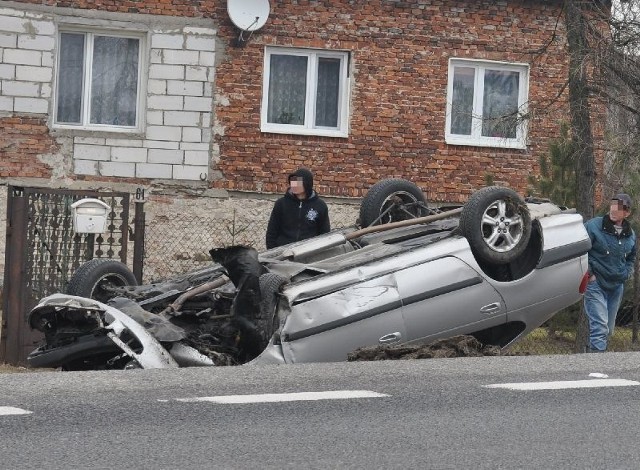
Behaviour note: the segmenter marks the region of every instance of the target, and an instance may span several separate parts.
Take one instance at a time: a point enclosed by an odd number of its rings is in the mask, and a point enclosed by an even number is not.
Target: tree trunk
[[[579,2],[572,0],[567,0],[565,4],[565,21],[567,32],[569,59],[569,75],[568,79],[569,103],[571,118],[571,136],[574,143],[576,167],[576,208],[586,221],[594,216],[594,192],[596,179],[593,137],[591,130],[591,123],[589,101],[589,92],[587,80],[587,70],[588,46],[586,37],[585,20]],[[576,352],[583,352],[587,346],[588,334],[588,326],[586,316],[582,305],[577,328],[575,348]]]

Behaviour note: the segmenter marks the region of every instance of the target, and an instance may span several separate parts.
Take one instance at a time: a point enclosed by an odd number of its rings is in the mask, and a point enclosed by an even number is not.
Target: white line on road
[[[19,408],[6,406],[0,406],[0,415],[17,415],[30,414],[33,412]]]
[[[354,390],[354,391],[345,390],[341,391],[309,392],[273,394],[243,395],[215,396],[209,397],[178,398],[177,401],[184,402],[210,402],[222,404],[240,404],[255,403],[278,402],[303,401],[367,398],[389,397],[389,395],[375,392]]]
[[[509,383],[485,385],[486,388],[500,388],[514,390],[553,390],[560,389],[583,388],[613,387],[630,386],[640,385],[640,382],[623,379],[592,379],[590,380],[562,381],[544,382],[520,383]]]

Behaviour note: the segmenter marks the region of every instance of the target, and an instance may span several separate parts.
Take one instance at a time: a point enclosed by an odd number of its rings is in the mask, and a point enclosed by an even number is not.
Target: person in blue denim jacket
[[[611,198],[609,213],[601,217],[596,217],[586,222],[585,226],[591,240],[592,247],[588,254],[589,280],[584,297],[584,306],[589,325],[589,342],[587,352],[604,352],[607,348],[608,337],[613,333],[618,309],[622,300],[624,283],[633,272],[636,253],[636,236],[627,219],[631,210],[631,198],[626,194],[620,193]]]

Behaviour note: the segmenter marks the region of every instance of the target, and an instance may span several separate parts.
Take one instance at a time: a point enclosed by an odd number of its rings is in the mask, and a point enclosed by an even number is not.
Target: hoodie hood
[[[288,182],[294,177],[301,177],[303,180],[303,186],[305,190],[306,194],[309,199],[313,193],[313,176],[312,172],[305,168],[300,168],[288,176]]]

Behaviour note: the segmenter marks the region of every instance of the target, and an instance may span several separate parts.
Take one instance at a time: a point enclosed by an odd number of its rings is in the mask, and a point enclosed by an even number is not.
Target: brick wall
[[[130,181],[153,186],[158,179],[197,180],[207,172],[210,188],[277,193],[284,190],[284,175],[298,166],[307,165],[315,171],[318,190],[325,195],[360,197],[380,177],[406,177],[421,185],[430,201],[463,201],[470,192],[485,184],[487,178],[525,193],[528,175],[537,173],[539,157],[547,151],[549,139],[558,137],[559,122],[568,116],[565,101],[548,106],[561,90],[568,71],[560,0],[497,2],[490,0],[412,0],[408,1],[294,0],[271,1],[271,15],[263,28],[252,35],[244,49],[230,46],[239,33],[228,20],[225,0],[207,1],[168,0],[115,2],[108,0],[80,1],[33,0],[3,3],[14,8],[0,8],[0,37],[4,50],[0,104],[14,113],[29,112],[47,120],[43,102],[52,95],[46,80],[52,75],[54,24],[56,14],[145,23],[152,34],[145,135],[136,140],[123,136],[79,135],[55,137],[71,178],[106,181]],[[351,88],[350,129],[347,139],[260,133],[263,58],[265,45],[344,50],[351,52]],[[444,138],[448,59],[458,57],[530,64],[529,94],[533,111],[527,149],[520,150],[448,145]],[[171,62],[178,52],[196,52],[178,63]],[[205,98],[213,94],[213,113],[208,113]],[[22,54],[29,63],[15,62]],[[24,165],[37,168],[37,160]]]
[[[222,175],[216,186],[231,189],[273,191],[282,190],[282,175],[303,164],[314,169],[320,191],[324,194],[358,197],[379,178],[392,176],[410,178],[420,185],[431,201],[463,201],[470,192],[484,185],[486,177],[526,192],[528,175],[537,173],[540,155],[547,152],[549,140],[559,135],[559,121],[569,118],[565,101],[547,107],[561,91],[567,75],[567,57],[560,1],[524,1],[502,2],[476,0],[458,1],[304,1],[284,0],[271,3],[271,15],[265,27],[253,35],[244,48],[230,48],[217,69],[216,91],[229,105],[217,105],[215,125],[221,158],[215,165]],[[267,134],[260,133],[260,104],[264,47],[271,45],[346,50],[352,53],[352,81],[350,131],[348,139]],[[530,64],[530,105],[533,113],[529,128],[529,145],[523,150],[447,145],[444,138],[448,59],[458,57]],[[218,37],[229,42],[237,33],[224,18],[225,11],[221,5],[215,12],[221,18]]]

